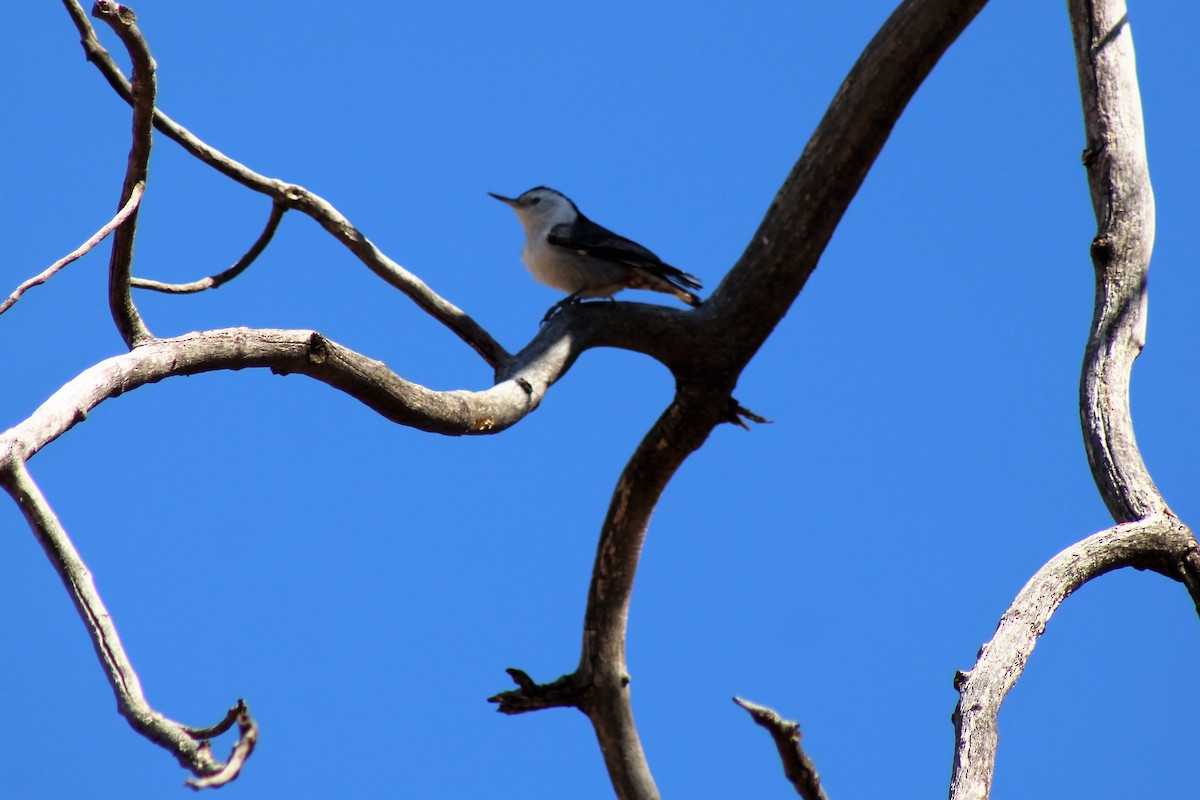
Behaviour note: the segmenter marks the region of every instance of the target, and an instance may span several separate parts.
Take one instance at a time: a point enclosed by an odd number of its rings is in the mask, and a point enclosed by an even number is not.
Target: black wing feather
[[[580,214],[573,224],[563,224],[553,227],[548,234],[547,241],[551,244],[571,249],[589,256],[643,270],[660,277],[681,288],[697,290],[702,288],[700,281],[697,277],[664,262],[650,250],[633,241],[619,235]]]

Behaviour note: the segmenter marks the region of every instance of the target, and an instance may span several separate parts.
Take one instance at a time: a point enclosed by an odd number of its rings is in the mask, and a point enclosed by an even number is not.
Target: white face
[[[539,187],[523,193],[512,205],[524,225],[531,230],[574,221],[577,216],[577,212],[570,200],[555,190],[543,187]]]

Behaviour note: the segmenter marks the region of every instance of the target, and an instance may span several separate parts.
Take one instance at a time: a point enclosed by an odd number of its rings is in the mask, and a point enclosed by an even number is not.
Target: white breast
[[[609,297],[624,287],[624,279],[628,272],[628,268],[583,255],[546,242],[546,234],[535,237],[528,237],[522,255],[522,259],[533,276],[541,283],[569,294],[580,293],[580,297]]]

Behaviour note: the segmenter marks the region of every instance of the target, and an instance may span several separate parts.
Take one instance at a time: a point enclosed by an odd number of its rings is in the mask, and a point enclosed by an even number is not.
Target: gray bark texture
[[[509,671],[517,687],[491,697],[502,713],[518,714],[553,707],[576,707],[590,718],[617,797],[644,800],[659,796],[634,720],[624,649],[631,593],[651,515],[674,474],[719,424],[763,421],[731,397],[743,370],[792,306],[911,97],[945,52],[981,9],[985,0],[907,0],[899,5],[853,66],[740,258],[701,307],[685,311],[633,303],[570,307],[553,317],[523,349],[513,355],[467,315],[384,254],[332,205],[300,186],[260,175],[204,143],[155,107],[155,62],[129,8],[101,0],[91,14],[115,30],[134,63],[128,80],[100,45],[85,12],[74,0],[63,0],[90,59],[133,109],[130,154],[120,194],[109,273],[109,306],[128,351],[83,370],[26,419],[0,435],[0,481],[19,507],[75,603],[123,714],[136,731],[173,754],[202,788],[232,781],[253,749],[259,732],[240,700],[216,727],[201,729],[176,723],[150,707],[87,568],[26,466],[30,458],[85,419],[92,409],[152,382],[210,371],[256,368],[306,376],[340,390],[394,423],[448,436],[493,435],[519,423],[545,399],[553,386],[590,347],[618,347],[661,361],[677,379],[675,396],[635,449],[618,481],[600,530],[576,667],[556,680],[541,684],[519,669]],[[1123,3],[1113,0],[1069,0],[1087,139],[1085,162],[1098,229],[1090,250],[1096,273],[1095,313],[1084,359],[1079,406],[1089,464],[1116,525],[1073,544],[1036,572],[1008,609],[972,669],[959,673],[951,799],[988,797],[998,739],[996,720],[1001,703],[1019,677],[1046,623],[1067,595],[1095,577],[1122,567],[1148,569],[1183,583],[1200,610],[1200,564],[1195,537],[1161,498],[1138,451],[1129,410],[1129,376],[1146,334],[1146,273],[1154,236],[1154,205],[1146,163],[1132,41]],[[405,379],[382,363],[310,330],[218,329],[172,338],[155,338],[137,310],[131,286],[174,292],[202,291],[237,277],[268,245],[282,217],[291,210],[310,217],[370,269],[472,348],[495,373],[495,385],[481,390],[435,391]],[[259,241],[227,272],[179,286],[131,278],[137,211],[155,130],[239,185],[270,198],[273,210]],[[761,705],[736,700],[773,737],[788,779],[801,797],[824,798],[816,767],[800,746],[799,726]],[[206,741],[237,724],[240,738],[227,762],[215,760]]]

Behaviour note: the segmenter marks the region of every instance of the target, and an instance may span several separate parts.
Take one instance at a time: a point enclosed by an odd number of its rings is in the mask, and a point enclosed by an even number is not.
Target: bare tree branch
[[[778,713],[771,709],[734,696],[733,702],[748,711],[755,722],[769,732],[776,745],[783,764],[785,775],[793,785],[799,795],[806,800],[827,800],[827,796],[823,788],[815,765],[801,745],[801,735],[798,723],[783,719]]]
[[[305,374],[346,392],[392,421],[427,431],[449,435],[491,434],[509,428],[535,408],[552,381],[575,359],[573,349],[548,347],[522,370],[487,390],[437,392],[398,377],[381,362],[363,356],[311,331],[237,328],[208,331],[152,341],[132,351],[101,362],[81,373],[52,395],[24,421],[0,435],[0,453],[11,447],[23,461],[85,418],[101,402],[166,378],[212,371],[264,367],[281,374]]]
[[[217,288],[237,277],[249,267],[265,249],[270,242],[280,223],[288,207],[277,199],[273,204],[266,226],[259,236],[246,253],[231,267],[215,275],[206,277],[193,282],[180,284],[168,283],[134,277],[130,280],[133,287],[174,294],[184,294],[200,292],[212,288]]]
[[[714,426],[731,420],[731,391],[741,371],[795,299],[903,109],[928,72],[983,5],[984,0],[908,0],[888,20],[851,71],[741,259],[703,307],[680,317],[679,328],[696,341],[676,354],[672,369],[680,383],[675,400],[639,445],[618,482],[601,533],[585,617],[583,650],[577,671],[545,686],[527,685],[493,697],[508,714],[563,704],[577,704],[592,720],[617,796],[642,800],[659,797],[633,721],[625,656],[625,633],[634,575],[651,514],[664,488],[686,456],[702,445]],[[581,310],[568,309],[551,321],[553,325]],[[734,402],[732,415],[736,420],[740,407]]]
[[[57,261],[42,272],[19,285],[0,305],[0,315],[12,307],[29,289],[44,283],[68,265],[89,252],[118,227],[137,209],[144,192],[145,183],[136,183],[129,198],[113,218],[81,245],[73,251]]]
[[[715,426],[725,421],[729,388],[705,389],[691,383],[680,387],[673,402],[644,437],[618,480],[602,529],[589,591],[580,661],[575,671],[548,685],[534,685],[523,672],[509,670],[521,688],[492,697],[506,714],[572,704],[586,713],[593,724],[617,796],[623,800],[655,798],[659,796],[634,723],[625,655],[626,630],[634,577],[651,515],[663,491],[685,458],[701,446]]]
[[[636,571],[652,514],[671,479],[687,457],[701,447],[713,429],[723,422],[731,386],[702,386],[691,382],[679,385],[674,400],[642,439],[617,482],[601,532],[585,612],[582,653],[576,672],[580,682],[592,688],[582,708],[590,718],[619,798],[655,798],[658,794],[634,724],[625,649],[628,615]]]
[[[205,777],[188,779],[186,783],[193,789],[218,788],[231,782],[239,776],[242,767],[257,745],[258,729],[244,701],[239,701],[238,705],[229,711],[239,728],[239,736],[232,750],[230,757],[221,769],[214,773]],[[190,735],[196,738],[208,739],[220,734],[208,734],[207,730],[200,733],[189,730]],[[210,730],[228,730],[230,724],[224,722]]]
[[[28,472],[22,455],[10,440],[0,452],[0,482],[17,503],[71,597],[85,625],[116,698],[119,711],[137,732],[172,753],[181,765],[197,776],[225,775],[224,782],[232,780],[253,746],[255,726],[243,704],[239,703],[240,717],[246,720],[235,753],[245,751],[237,760],[225,765],[213,759],[206,738],[197,736],[197,730],[169,719],[151,707],[145,698],[138,677],[125,652],[114,624],[96,589],[90,573],[57,517]]]
[[[279,373],[304,373],[346,392],[394,422],[448,435],[497,433],[524,418],[585,349],[604,344],[650,354],[669,367],[677,380],[676,397],[642,440],[617,482],[599,538],[583,627],[581,655],[575,671],[545,685],[516,668],[508,671],[518,688],[491,697],[506,714],[566,705],[584,711],[593,724],[617,797],[646,800],[659,797],[633,718],[625,644],[634,577],[653,511],[675,472],[721,422],[765,421],[740,406],[730,396],[741,372],[797,297],[909,99],[986,0],[906,0],[880,29],[847,77],[742,256],[705,305],[690,313],[633,304],[568,308],[554,317],[523,351],[512,356],[473,320],[386,256],[331,205],[302,187],[261,176],[210,147],[153,107],[153,62],[126,9],[101,0],[96,12],[117,30],[134,58],[132,87],[110,59],[75,0],[64,0],[90,59],[134,109],[134,139],[122,204],[144,180],[152,124],[204,162],[275,201],[266,231],[233,269],[195,284],[218,285],[244,269],[265,247],[285,209],[296,208],[314,219],[365,264],[467,342],[495,369],[497,384],[488,390],[437,392],[404,380],[381,364],[310,331],[220,330],[155,341],[138,316],[129,291],[136,208],[115,236],[110,287],[114,318],[133,352],[102,362],[71,381],[21,424],[0,436],[0,481],[18,501],[79,606],[125,714],[135,728],[170,750],[201,779],[191,785],[218,785],[235,777],[258,734],[243,705],[236,715],[242,737],[227,765],[218,765],[194,739],[232,722],[199,731],[171,722],[149,708],[83,565],[23,463],[106,399],[162,378],[213,370],[266,366]],[[1089,580],[1123,566],[1149,569],[1185,583],[1200,612],[1200,557],[1194,535],[1171,514],[1148,474],[1134,439],[1128,399],[1130,368],[1145,339],[1145,277],[1155,227],[1132,50],[1123,4],[1114,0],[1070,0],[1089,146],[1084,156],[1100,231],[1091,245],[1097,284],[1096,309],[1081,381],[1081,414],[1092,473],[1118,525],[1066,549],[1037,572],[1017,597],[971,671],[959,673],[952,799],[983,798],[990,792],[997,739],[996,714],[1062,599]],[[761,706],[737,699],[774,737],[789,777],[805,797],[824,797],[816,773],[800,748],[798,727]]]
[[[1149,569],[1184,583],[1200,614],[1200,557],[1194,533],[1175,518],[1150,477],[1136,445],[1128,401],[1131,367],[1145,342],[1146,308],[1146,276],[1154,235],[1154,205],[1146,159],[1141,107],[1132,42],[1125,6],[1120,0],[1069,0],[1088,146],[1083,155],[1099,229],[1091,248],[1096,277],[1095,313],[1085,355],[1080,394],[1084,438],[1093,477],[1118,526],[1088,538],[1059,554],[1034,575],[1002,618],[994,638],[983,647],[974,670],[957,674],[955,684],[961,695],[954,715],[957,737],[951,799],[984,798],[990,793],[998,736],[996,719],[1001,703],[1020,676],[1038,638],[1063,599],[1087,581],[1121,567]]]
[[[1169,512],[1142,459],[1135,440],[1129,405],[1129,384],[1132,365],[1144,345],[1146,325],[1146,280],[1154,238],[1155,212],[1146,155],[1141,104],[1132,39],[1124,0],[1070,0],[1069,5],[1083,106],[1087,146],[1083,156],[1099,231],[1090,246],[1096,279],[1095,310],[1084,361],[1080,392],[1081,415],[1088,458],[1099,491],[1117,523]]]
[[[956,729],[956,747],[950,800],[974,800],[989,797],[998,742],[997,716],[1002,702],[1020,677],[1041,633],[1064,599],[1091,579],[1123,567],[1152,570],[1193,587],[1200,581],[1200,561],[1193,532],[1173,518],[1160,516],[1151,520],[1121,524],[1089,537],[1058,554],[1030,579],[1001,619],[994,637],[982,648],[974,669],[957,674],[954,684],[961,694],[953,716]],[[1192,595],[1200,611],[1200,592]]]
[[[740,259],[696,314],[719,319],[713,340],[721,345],[708,357],[737,365],[738,370],[752,357],[796,299],[911,97],[937,62],[985,4],[986,0],[907,0],[897,8],[873,38],[846,77],[800,157],[780,189]]]
[[[133,107],[132,140],[119,207],[127,203],[137,185],[145,186],[152,143],[152,120],[156,92],[155,63],[136,25],[136,15],[129,8],[107,0],[96,0],[92,13],[111,27],[125,45],[132,60],[132,103]],[[133,302],[130,285],[134,243],[136,237],[137,213],[136,209],[114,235],[109,274],[109,302],[114,321],[126,345],[133,348],[153,338]]]
[[[466,313],[434,292],[428,285],[388,257],[328,202],[301,186],[266,177],[255,172],[202,141],[158,109],[153,110],[153,125],[201,161],[248,188],[266,195],[311,217],[378,276],[413,300],[420,308],[447,327],[472,348],[496,371],[506,369],[512,355]],[[88,58],[123,99],[130,103],[134,101],[130,85],[105,48],[101,46],[89,21],[76,0],[62,0],[81,36],[81,43]]]
[[[202,141],[189,131],[156,108],[154,112],[154,126],[162,133],[179,144],[189,153],[207,165],[249,189],[273,196],[282,194],[287,184],[259,174]],[[108,52],[99,41],[87,15],[77,0],[61,0],[81,37],[81,43],[88,61],[92,62],[117,94],[130,104],[134,102],[130,84]]]

